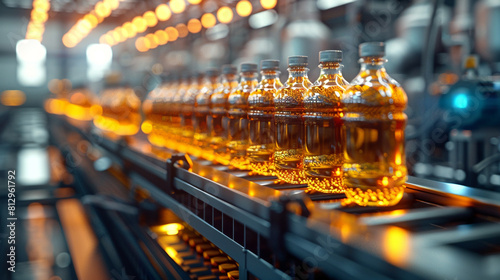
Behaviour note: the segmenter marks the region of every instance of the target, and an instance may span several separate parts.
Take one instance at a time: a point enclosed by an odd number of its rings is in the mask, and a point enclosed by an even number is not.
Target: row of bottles
[[[170,148],[241,169],[249,169],[261,175],[274,175],[284,182],[295,184],[308,184],[310,189],[328,193],[344,192],[354,202],[360,205],[386,206],[396,204],[402,197],[407,173],[405,164],[404,139],[406,95],[401,87],[387,73],[384,67],[384,44],[371,42],[360,45],[361,71],[350,84],[342,76],[342,51],[320,51],[320,77],[313,83],[308,79],[307,56],[293,56],[288,59],[289,76],[284,86],[279,79],[279,60],[265,60],[261,62],[261,80],[258,81],[257,64],[243,63],[238,77],[236,66],[226,65],[222,68],[222,74],[216,69],[210,69],[204,73],[195,73],[191,78],[183,77],[179,83],[174,79],[151,92],[143,104],[146,122],[153,124],[149,139],[153,144]]]

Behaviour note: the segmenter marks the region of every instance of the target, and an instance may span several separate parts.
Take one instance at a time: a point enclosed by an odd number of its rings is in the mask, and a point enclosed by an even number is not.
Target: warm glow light
[[[85,19],[81,20],[79,20],[76,25],[76,30],[83,34],[88,34],[92,28],[91,23]]]
[[[184,0],[171,0],[169,4],[170,4],[170,8],[173,13],[182,13],[185,9],[185,4]]]
[[[181,38],[182,38],[186,37],[189,33],[186,25],[182,23],[181,23],[177,25],[176,24],[176,28],[178,32],[178,36]]]
[[[201,3],[201,0],[188,0],[189,3],[193,5],[197,5],[197,4]]]
[[[158,40],[158,44],[161,45],[167,44],[169,38],[167,33],[163,30],[157,30],[154,34],[155,36]]]
[[[160,4],[156,9],[155,11],[157,19],[161,21],[165,21],[171,18],[171,12],[169,7],[165,4]]]
[[[84,38],[100,23],[107,17],[111,15],[112,11],[118,9],[121,0],[104,0],[96,3],[93,10],[84,16],[73,25],[67,33],[63,35],[62,41],[65,46],[70,48],[75,46]],[[109,38],[104,37],[104,35],[100,37],[99,42],[104,43],[111,45],[116,44],[116,42],[120,42],[117,39],[125,40],[128,35],[128,30],[118,30],[120,34],[118,38],[118,36],[108,32],[107,34],[114,37],[113,42],[110,42]],[[34,35],[38,36],[37,34]]]
[[[76,36],[71,33],[63,36],[62,41],[65,46],[69,48],[73,47],[77,44],[77,40]]]
[[[233,18],[233,14],[232,9],[226,6],[219,8],[219,10],[217,12],[217,19],[222,23],[230,23]]]
[[[32,21],[38,23],[44,23],[48,18],[48,14],[45,12],[34,9],[33,11],[32,9],[31,17]]]
[[[104,0],[104,4],[105,2],[110,8],[110,9],[114,10],[118,8],[119,4],[120,1],[118,0]]]
[[[150,134],[152,131],[153,127],[151,121],[147,120],[143,122],[141,126],[141,130],[146,134]]]
[[[135,37],[137,33],[136,27],[130,22],[127,22],[123,24],[123,28],[125,29],[127,33],[127,37],[130,38]]]
[[[187,27],[189,32],[195,34],[200,32],[202,28],[201,22],[197,19],[193,18],[188,21]]]
[[[159,40],[155,35],[150,33],[151,34],[148,34],[144,37],[149,41],[150,45],[150,49],[154,49],[154,48],[158,47],[159,41]]]
[[[97,15],[104,18],[109,16],[111,14],[111,10],[109,6],[103,2],[99,2],[95,5],[95,9],[94,10]]]
[[[208,28],[206,29],[213,27],[216,23],[216,19],[214,15],[210,13],[205,13],[201,18],[201,22],[204,28]]]
[[[144,21],[145,20],[148,27],[152,27],[156,25],[158,22],[158,21],[154,12],[150,11],[148,11],[143,14]]]
[[[176,223],[171,223],[163,225],[153,227],[150,229],[160,235],[164,235],[165,234],[170,235],[174,235],[178,234],[179,231],[184,229],[184,227],[182,224]]]
[[[384,186],[388,186],[389,182],[389,181],[387,177],[383,177],[382,181],[382,185]]]
[[[176,28],[172,27],[167,27],[165,30],[168,36],[168,40],[172,42],[178,39],[179,34]]]
[[[409,253],[410,251],[411,253],[409,234],[405,229],[397,227],[392,226],[388,228],[384,238],[383,246],[384,250],[384,254],[389,262],[399,266],[405,265],[408,259]]]
[[[398,152],[397,151],[395,158],[395,164],[400,165],[401,165],[401,154]]]
[[[132,22],[134,25],[137,31],[137,33],[141,33],[145,31],[147,28],[147,24],[145,20],[142,17],[138,16],[134,18]]]
[[[120,33],[116,31],[116,29],[111,32],[111,33],[114,40],[114,41],[119,42],[121,42],[121,35]]]
[[[96,16],[92,14],[88,14],[84,16],[84,19],[90,23],[91,27],[91,28],[95,28],[98,24],[98,20]]]
[[[0,102],[5,106],[18,106],[23,105],[26,99],[26,95],[22,91],[18,90],[5,90],[7,91],[3,91],[0,97]]]
[[[144,37],[140,37],[136,40],[135,45],[136,47],[139,52],[145,52],[149,50],[150,46],[149,40],[148,40]]]
[[[271,9],[275,7],[277,3],[277,0],[260,0],[260,2],[261,6],[265,9]]]
[[[253,9],[252,5],[249,1],[245,0],[242,0],[237,3],[236,8],[237,14],[242,17],[246,17],[250,15],[251,14]]]

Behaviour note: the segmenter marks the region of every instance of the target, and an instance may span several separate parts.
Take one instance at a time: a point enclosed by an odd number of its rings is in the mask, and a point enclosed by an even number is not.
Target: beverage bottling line
[[[393,279],[500,279],[500,78],[500,38],[495,29],[500,20],[499,0],[167,0],[33,0],[0,0],[0,33],[5,39],[0,44],[0,134],[1,221],[2,279]]]

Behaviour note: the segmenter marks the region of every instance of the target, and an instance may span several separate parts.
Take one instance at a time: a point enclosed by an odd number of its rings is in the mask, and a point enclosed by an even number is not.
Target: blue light
[[[467,108],[468,104],[468,99],[466,94],[458,94],[455,98],[453,102],[453,106],[456,108],[460,109],[464,109]]]

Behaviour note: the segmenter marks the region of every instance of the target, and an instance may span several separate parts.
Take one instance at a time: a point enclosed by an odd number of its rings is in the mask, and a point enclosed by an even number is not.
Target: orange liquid
[[[216,161],[223,164],[229,164],[229,154],[226,147],[228,140],[228,119],[227,115],[228,109],[228,98],[230,93],[238,86],[238,82],[236,80],[236,75],[227,75],[227,80],[224,80],[222,84],[211,97],[211,118],[209,118],[211,122],[210,148],[214,152]]]
[[[214,92],[220,85],[217,81],[219,79],[216,77],[211,77],[211,80],[205,84],[196,98],[196,103],[195,103],[193,123],[194,129],[194,145],[197,147],[195,153],[200,156],[208,160],[214,160],[214,155],[213,150],[210,149],[210,143],[209,138],[212,129],[210,125],[211,121],[208,119],[211,118],[210,112],[211,106],[211,97]]]
[[[266,78],[266,74],[277,75],[276,72],[269,73],[263,72],[263,79],[257,87],[249,96],[249,111],[248,115],[249,119],[249,146],[246,156],[252,170],[257,173],[263,175],[272,175],[274,171],[273,157],[274,147],[274,95],[282,85],[278,78]]]
[[[345,126],[346,145],[344,151],[345,162],[343,168],[345,177],[346,193],[349,199],[360,205],[367,206],[388,206],[397,204],[403,196],[404,190],[404,184],[407,178],[407,171],[405,162],[404,139],[404,130],[407,118],[403,111],[406,105],[407,99],[405,92],[393,79],[388,76],[384,69],[373,70],[369,69],[361,72],[346,91],[343,100],[346,114],[344,118]]]
[[[341,118],[343,115],[340,102],[347,83],[343,78],[340,72],[338,63],[325,63],[324,67],[332,67],[329,69],[322,69],[326,73],[321,75],[315,83],[309,90],[304,98],[305,108],[305,115],[304,113],[306,136],[304,162],[304,169],[307,183],[309,188],[318,191],[328,193],[339,193],[344,191],[343,177],[342,173],[343,153],[343,122]]]
[[[234,167],[245,170],[250,168],[248,159],[246,157],[246,153],[249,146],[249,126],[247,110],[248,112],[248,97],[258,83],[256,76],[257,75],[252,73],[242,81],[236,91],[231,93],[228,98],[229,107],[228,114],[228,139],[227,146],[229,154],[229,163]]]
[[[304,108],[303,97],[307,91],[311,84],[307,76],[289,77],[284,88],[280,89],[275,96],[274,100],[276,109],[275,118],[275,132],[274,159],[275,175],[281,180],[288,183],[297,184],[305,182],[305,178],[303,168],[304,146],[304,121],[303,116]],[[306,75],[305,68],[301,68],[301,71]]]
[[[140,115],[140,100],[132,89],[128,88],[121,89],[114,89],[108,90],[103,94],[101,102],[102,114],[94,119],[95,125],[102,129],[113,132],[118,135],[134,135],[139,131],[142,119]]]

